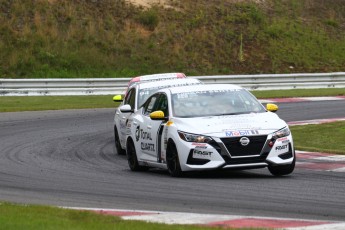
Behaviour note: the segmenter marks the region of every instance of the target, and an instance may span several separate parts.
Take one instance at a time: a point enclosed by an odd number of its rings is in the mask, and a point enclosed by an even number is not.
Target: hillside
[[[10,1],[0,0],[0,78],[105,77],[128,77],[136,75],[163,72],[184,72],[189,75],[246,74],[267,73],[322,72],[345,71],[345,0],[211,0],[88,0],[40,0]]]

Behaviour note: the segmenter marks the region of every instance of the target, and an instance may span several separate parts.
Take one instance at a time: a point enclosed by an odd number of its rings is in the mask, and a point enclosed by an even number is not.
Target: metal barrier
[[[111,95],[120,94],[124,92],[130,78],[94,78],[92,79],[0,79],[0,96],[32,96],[55,95],[61,96],[66,95]],[[334,73],[323,73],[309,74],[305,73],[299,74],[272,74],[250,75],[232,75],[210,76],[190,76],[201,80],[203,83],[213,83],[220,84],[222,83],[239,85],[250,90],[273,90],[296,89],[325,88],[345,88],[345,72],[338,72]]]
[[[271,90],[294,89],[323,88],[345,88],[345,72],[338,72],[336,73],[325,73],[309,74],[305,73],[301,74],[273,74],[251,75],[220,76],[201,76],[197,78],[206,83],[224,83],[237,84],[241,86],[250,90]]]

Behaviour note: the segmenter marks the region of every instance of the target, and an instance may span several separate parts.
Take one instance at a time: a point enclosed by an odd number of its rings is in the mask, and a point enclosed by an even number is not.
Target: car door
[[[156,120],[152,120],[149,115],[153,112],[159,110],[163,109],[168,110],[164,106],[165,104],[166,96],[161,94],[155,94],[149,98],[144,105],[142,116],[142,122],[137,120],[138,125],[135,132],[136,133],[135,138],[137,142],[136,149],[140,149],[141,154],[137,154],[139,159],[145,161],[158,162],[159,142],[160,137],[162,130],[161,132],[162,127],[161,126],[163,122]],[[167,107],[167,101],[165,106]]]
[[[122,112],[118,109],[116,113],[116,118],[114,119],[117,119],[119,123],[117,129],[118,127],[119,134],[119,138],[122,148],[126,149],[125,148],[126,142],[125,144],[126,138],[126,129],[128,118],[132,113],[131,112],[125,113]],[[131,88],[126,95],[123,105],[129,104],[133,110],[135,109],[136,89],[137,88]]]
[[[156,135],[156,139],[155,137],[156,143],[156,153],[155,157],[157,162],[161,163],[165,161],[165,149],[164,145],[168,144],[166,142],[167,128],[166,124],[169,117],[169,113],[168,98],[166,94],[162,93],[161,93],[159,98],[157,102],[157,106],[155,107],[155,111],[163,111],[164,115],[166,119],[165,121],[160,120],[151,120],[152,122],[152,130],[154,130],[154,135]],[[163,139],[163,130],[165,130],[165,136]]]

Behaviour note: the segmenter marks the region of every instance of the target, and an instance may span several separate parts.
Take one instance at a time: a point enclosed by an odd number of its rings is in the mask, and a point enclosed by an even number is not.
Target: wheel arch
[[[174,146],[176,149],[177,147],[174,140],[170,137],[167,142],[167,150],[166,148],[167,155],[169,151],[171,146]]]
[[[133,143],[134,148],[135,146],[135,145],[132,137],[130,135],[128,138],[127,136],[126,143],[126,148],[127,148],[129,143]]]

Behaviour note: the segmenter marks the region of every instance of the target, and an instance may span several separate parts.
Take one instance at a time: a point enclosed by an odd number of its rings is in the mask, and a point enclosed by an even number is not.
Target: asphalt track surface
[[[98,109],[94,110],[76,110],[10,113],[0,113],[0,200],[13,202],[65,206],[167,211],[238,215],[248,215],[326,220],[345,220],[345,174],[337,172],[305,170],[297,167],[292,175],[284,177],[274,177],[265,169],[241,171],[228,171],[193,174],[183,178],[171,178],[165,170],[154,170],[136,173],[129,170],[125,156],[117,155],[114,149],[113,136],[113,121],[114,109]],[[294,121],[315,119],[345,117],[345,100],[342,101],[281,103],[278,114],[287,121]]]

